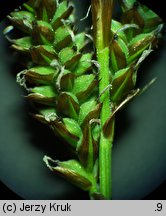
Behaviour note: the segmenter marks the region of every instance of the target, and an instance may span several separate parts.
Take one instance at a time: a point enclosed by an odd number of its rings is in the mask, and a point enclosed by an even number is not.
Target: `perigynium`
[[[122,10],[122,14],[118,21],[112,18],[113,4],[113,0],[92,0],[91,4],[92,18],[92,34],[88,35],[86,31],[78,34],[74,13],[74,7],[72,3],[65,0],[60,1],[56,0],[30,0],[19,9],[11,13],[8,17],[13,27],[9,26],[4,31],[7,38],[11,43],[11,47],[24,55],[28,57],[28,63],[25,69],[17,74],[17,82],[26,89],[28,93],[27,97],[36,107],[38,111],[33,115],[36,119],[50,127],[56,135],[62,138],[75,153],[68,161],[59,161],[58,158],[52,159],[48,156],[44,156],[44,161],[50,170],[60,175],[82,189],[88,191],[91,199],[111,199],[111,161],[115,122],[116,113],[122,108],[131,100],[143,91],[135,88],[137,79],[137,72],[141,64],[153,49],[157,47],[158,39],[163,26],[162,21],[157,15],[145,6],[133,0],[120,0],[119,3]],[[19,30],[21,37],[14,39],[8,36],[12,28]],[[90,52],[87,48],[89,43],[93,43],[93,48]]]

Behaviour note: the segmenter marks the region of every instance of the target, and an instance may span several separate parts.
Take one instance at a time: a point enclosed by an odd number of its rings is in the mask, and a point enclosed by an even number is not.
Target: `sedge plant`
[[[112,199],[111,168],[111,163],[116,113],[130,101],[143,91],[136,88],[137,72],[141,64],[145,59],[157,45],[161,30],[163,26],[161,18],[145,6],[134,0],[119,0],[118,2],[121,8],[121,15],[118,20],[112,18],[114,6],[113,0],[91,0],[92,28],[90,32],[77,32],[76,21],[74,13],[74,6],[71,1],[63,0],[30,0],[19,9],[11,13],[8,18],[12,24],[4,30],[7,38],[11,43],[11,47],[28,58],[25,70],[18,73],[17,78],[17,82],[26,89],[28,93],[27,97],[34,105],[36,109],[33,115],[35,119],[49,126],[55,134],[57,136],[64,140],[69,149],[72,149],[71,159],[66,161],[59,161],[57,157],[53,159],[48,156],[44,156],[43,160],[51,171],[59,175],[89,193],[90,199]],[[16,29],[21,36],[15,39],[13,39],[8,35],[11,29]],[[89,43],[93,44],[90,51]],[[63,150],[66,151],[66,145]]]

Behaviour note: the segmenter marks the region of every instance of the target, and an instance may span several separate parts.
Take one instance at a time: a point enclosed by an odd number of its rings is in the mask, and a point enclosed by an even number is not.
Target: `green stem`
[[[112,127],[112,134],[109,138],[104,137],[102,130],[101,133],[99,147],[99,175],[100,193],[104,195],[105,198],[110,199],[111,197],[111,153],[113,137],[113,128],[115,127]],[[100,98],[100,100],[103,104],[100,116],[101,122],[101,129],[108,118],[109,118],[111,114],[110,103],[110,93],[108,88],[103,94],[103,90],[107,88],[108,87],[110,83],[109,66],[109,49],[107,48],[102,49],[104,50],[98,51],[97,59],[100,66],[99,81],[100,79],[99,88],[99,94],[102,94]]]
[[[107,199],[111,199],[112,193],[112,185],[111,168],[111,150],[112,144],[109,140],[104,138],[103,134],[101,134],[100,145],[99,152],[100,150],[99,157],[99,175],[100,181],[99,179],[100,189],[100,193]]]
[[[110,35],[111,22],[112,16],[113,0],[92,0],[92,18],[93,22],[94,40],[96,46],[97,54],[97,60],[100,66],[99,77],[99,88],[100,102],[103,104],[100,116],[101,124],[101,131],[99,147],[99,181],[100,193],[107,199],[111,199],[111,151],[113,138],[114,122],[111,129],[111,134],[109,137],[105,137],[103,133],[103,126],[110,116],[111,115],[110,100],[110,94],[109,87],[111,74],[110,76],[109,57],[110,53],[109,48],[111,38]]]

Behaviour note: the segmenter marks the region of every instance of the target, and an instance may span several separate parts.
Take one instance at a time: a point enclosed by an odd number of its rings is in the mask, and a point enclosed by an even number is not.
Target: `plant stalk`
[[[99,175],[100,193],[107,199],[111,199],[111,160],[112,146],[114,131],[114,121],[111,128],[109,129],[112,130],[111,134],[112,135],[106,138],[104,135],[102,129],[101,131],[99,147]],[[99,94],[102,94],[99,101],[103,103],[103,105],[100,116],[101,122],[101,128],[103,128],[103,126],[106,121],[110,116],[111,115],[110,100],[110,93],[108,88],[102,95],[103,90],[107,88],[108,87],[110,82],[109,69],[109,52],[108,48],[106,48],[101,51],[98,51],[97,59],[100,65],[100,69],[99,78],[100,81],[99,86]]]
[[[109,50],[110,38],[110,34],[112,14],[113,0],[92,0],[92,15],[93,23],[94,39],[96,47],[97,55],[97,60],[100,66],[99,77],[99,88],[100,102],[103,104],[100,116],[101,124],[101,131],[99,147],[99,181],[100,193],[107,199],[111,199],[111,152],[113,139],[114,129],[114,121],[112,124],[111,130],[111,135],[106,138],[103,133],[103,125],[111,115],[110,96],[109,86],[110,82],[110,76],[109,57],[110,53]]]

